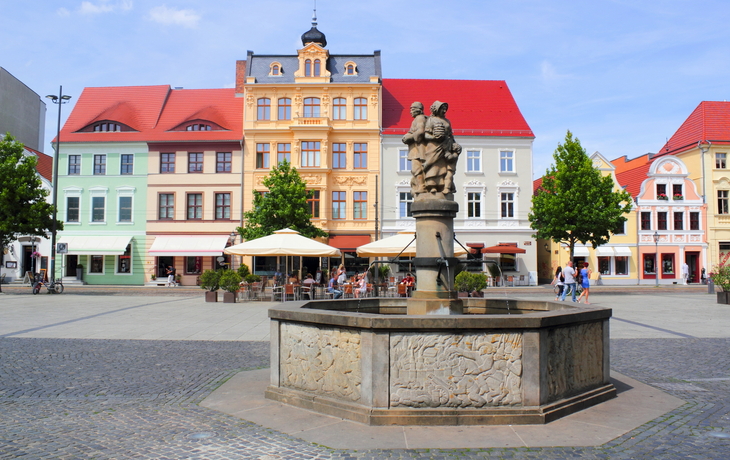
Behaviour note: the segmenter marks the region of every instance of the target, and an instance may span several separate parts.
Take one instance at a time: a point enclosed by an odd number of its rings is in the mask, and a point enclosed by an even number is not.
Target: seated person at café
[[[415,283],[415,279],[410,272],[403,279],[400,284],[404,284],[408,287],[413,287]]]
[[[359,275],[357,275],[357,279],[356,286],[354,293],[355,298],[364,297],[367,292],[367,279],[364,273]]]
[[[313,299],[313,290],[312,292],[313,287],[316,283],[311,274],[307,274],[306,277],[302,283],[302,290],[303,294],[305,294],[309,295],[310,299]]]
[[[338,299],[343,296],[343,292],[342,291],[337,289],[336,272],[333,271],[328,286],[327,291],[328,293],[332,293],[334,299]]]

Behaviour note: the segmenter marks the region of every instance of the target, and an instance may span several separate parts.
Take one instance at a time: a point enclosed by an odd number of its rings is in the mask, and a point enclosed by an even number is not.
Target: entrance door
[[[167,279],[167,266],[173,266],[174,257],[169,256],[158,256],[157,273],[157,279]]]
[[[72,255],[68,254],[64,257],[66,257],[66,268],[64,276],[69,277],[76,277],[76,270],[78,263],[78,255]]]
[[[22,246],[23,250],[22,265],[23,263],[22,270],[24,274],[28,272],[35,273],[38,267],[34,267],[34,260],[32,256],[33,247],[29,245]]]
[[[685,255],[685,260],[689,268],[688,283],[699,283],[699,275],[700,271],[699,264],[699,252],[687,252]]]

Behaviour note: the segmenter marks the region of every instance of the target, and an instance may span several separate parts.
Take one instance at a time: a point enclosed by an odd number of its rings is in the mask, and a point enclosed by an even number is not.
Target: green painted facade
[[[146,246],[148,149],[145,142],[130,143],[115,143],[61,144],[61,154],[59,158],[58,185],[59,220],[64,221],[64,230],[58,233],[58,240],[63,241],[65,237],[81,237],[79,244],[91,245],[91,254],[87,246],[85,254],[73,254],[81,248],[69,243],[69,254],[57,256],[56,277],[75,277],[75,264],[83,265],[83,279],[87,284],[108,285],[141,285],[145,284],[144,261]],[[118,248],[112,256],[100,249],[98,254],[93,254],[93,240],[99,237],[119,237],[120,241],[129,237],[129,246],[126,254],[120,254]]]

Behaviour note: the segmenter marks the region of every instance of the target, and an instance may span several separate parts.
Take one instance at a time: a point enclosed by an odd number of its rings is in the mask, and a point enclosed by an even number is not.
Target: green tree
[[[20,235],[35,235],[45,237],[47,231],[51,230],[53,220],[52,216],[53,206],[46,201],[49,192],[42,188],[42,182],[36,171],[37,159],[36,155],[24,155],[24,146],[8,133],[0,142],[0,252]],[[57,229],[63,229],[62,222],[57,222]]]
[[[533,237],[567,244],[570,249],[570,258],[573,258],[575,244],[579,242],[583,244],[590,242],[594,248],[608,242],[612,232],[628,219],[624,215],[631,211],[631,195],[624,190],[615,191],[612,176],[603,176],[595,167],[578,140],[568,130],[564,143],[559,145],[553,156],[555,162],[543,177],[541,186],[532,197],[532,210],[528,216],[532,229],[536,231]]]
[[[310,209],[307,200],[312,197],[313,192],[307,191],[306,185],[297,171],[288,162],[284,161],[273,168],[270,174],[263,180],[263,185],[268,188],[268,192],[264,193],[254,191],[253,209],[243,214],[245,225],[236,229],[246,241],[269,235],[278,230],[289,228],[297,231],[302,235],[309,238],[322,237],[328,237],[327,233],[312,224]]]

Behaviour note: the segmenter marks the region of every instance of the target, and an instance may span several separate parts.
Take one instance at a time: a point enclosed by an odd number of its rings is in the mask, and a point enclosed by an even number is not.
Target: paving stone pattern
[[[360,451],[332,450],[199,406],[200,400],[240,370],[268,366],[268,343],[258,342],[225,342],[38,339],[0,338],[0,459],[260,459],[451,459],[474,458],[526,459],[727,459],[730,455],[730,339],[625,339],[612,341],[612,369],[662,389],[688,402],[678,409],[598,448],[541,448],[445,450],[382,450]]]

